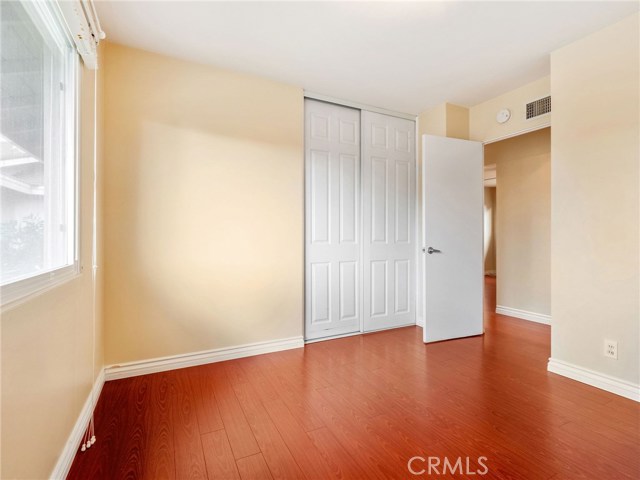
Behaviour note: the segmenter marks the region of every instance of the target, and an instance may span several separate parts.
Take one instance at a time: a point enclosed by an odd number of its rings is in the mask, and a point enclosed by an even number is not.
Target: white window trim
[[[0,286],[0,313],[4,313],[80,276],[83,269],[80,263],[80,248],[81,228],[80,207],[81,185],[80,150],[80,77],[81,73],[78,53],[74,53],[67,71],[67,78],[65,88],[73,87],[73,94],[68,96],[67,101],[73,103],[73,129],[70,134],[73,138],[72,142],[74,149],[73,164],[74,168],[73,197],[74,204],[72,213],[74,221],[73,260],[71,264],[5,284]],[[49,26],[53,21],[60,22],[61,30],[66,34],[70,45],[74,45],[73,40],[69,36],[63,20],[58,11],[43,8],[44,3],[39,1],[31,3],[40,14],[43,21]]]
[[[1,298],[2,306],[1,311],[3,313],[67,282],[79,276],[80,274],[79,262],[75,261],[73,264],[21,280],[16,281],[1,287]]]

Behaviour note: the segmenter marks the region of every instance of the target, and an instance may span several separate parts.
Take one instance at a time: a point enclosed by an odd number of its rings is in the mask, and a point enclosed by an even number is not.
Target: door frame
[[[373,112],[414,121],[417,121],[417,115],[410,114],[386,109],[369,105],[338,98],[306,90],[303,90],[303,95],[305,99],[311,99],[346,107]]]
[[[415,325],[418,325],[419,312],[418,279],[420,273],[419,266],[420,262],[424,261],[421,257],[420,232],[418,228],[419,213],[418,208],[420,201],[418,194],[418,188],[420,180],[418,175],[419,171],[418,144],[420,140],[418,134],[418,116],[411,114],[389,110],[369,105],[337,98],[303,89],[303,101],[309,99],[359,110],[361,121],[363,110],[413,121],[415,130],[414,137],[415,142],[414,149],[415,160],[414,185],[415,194],[414,217],[414,234],[416,247],[414,266],[415,271],[414,290]],[[303,339],[306,334],[306,292],[306,223],[306,168],[303,183],[303,229],[305,233],[303,238]],[[362,315],[364,303],[364,295],[362,287],[358,293],[358,306],[361,313],[359,321],[359,331],[333,335],[321,338],[304,339],[305,344],[364,334],[364,316]],[[360,120],[360,147],[362,153],[362,142],[364,125]],[[363,189],[360,187],[359,198],[361,208],[363,203]],[[363,215],[361,213],[359,224],[361,234],[363,231]],[[360,259],[364,253],[364,244],[360,241]],[[360,270],[360,281],[363,277],[364,266],[361,261]],[[361,154],[359,167],[362,172],[362,156]],[[391,327],[391,329],[403,327]]]

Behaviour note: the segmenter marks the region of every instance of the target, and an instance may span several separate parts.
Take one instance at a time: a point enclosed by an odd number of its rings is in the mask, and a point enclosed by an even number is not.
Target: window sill
[[[74,279],[80,276],[82,271],[78,263],[77,263],[32,277],[14,282],[10,284],[0,287],[0,313],[4,313],[37,297]]]

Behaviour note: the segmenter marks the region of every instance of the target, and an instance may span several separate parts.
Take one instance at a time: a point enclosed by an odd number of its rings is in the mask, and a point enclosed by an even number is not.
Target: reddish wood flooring
[[[483,478],[564,479],[611,479],[640,478],[640,407],[637,403],[546,372],[549,350],[549,327],[492,313],[494,311],[495,280],[488,279],[486,293],[485,336],[427,345],[421,342],[421,329],[413,327],[307,345],[306,348],[106,383],[96,411],[97,444],[89,450],[76,456],[69,479],[208,479],[463,478],[456,466],[456,474],[435,475],[441,468],[414,478],[407,470],[407,461],[414,456],[447,458],[454,465],[458,457],[469,457],[472,471],[480,467],[477,458],[484,455],[489,472]]]

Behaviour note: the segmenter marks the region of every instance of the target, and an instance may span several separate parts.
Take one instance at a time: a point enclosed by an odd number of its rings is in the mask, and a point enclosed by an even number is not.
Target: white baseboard
[[[170,356],[109,366],[105,368],[105,380],[107,381],[142,375],[189,367],[274,352],[291,349],[304,347],[303,336],[295,337],[249,344],[233,347],[229,347],[197,352]]]
[[[552,324],[551,323],[551,316],[549,315],[532,312],[513,308],[499,305],[496,305],[496,313],[498,314],[505,315],[517,318],[531,321],[548,325]]]
[[[90,420],[93,410],[93,404],[92,399],[98,400],[105,381],[159,372],[239,358],[291,349],[304,347],[303,336],[272,341],[268,341],[238,346],[172,356],[111,366],[107,367],[101,371],[86,401],[50,476],[51,480],[64,480],[68,474]]]
[[[555,359],[549,357],[548,366],[548,371],[598,388],[627,398],[640,403],[640,386],[617,378],[588,369]]]
[[[49,479],[62,480],[66,479],[74,459],[79,448],[84,434],[88,426],[93,410],[93,398],[97,403],[105,381],[105,373],[103,368],[98,376],[74,426],[51,474]]]

